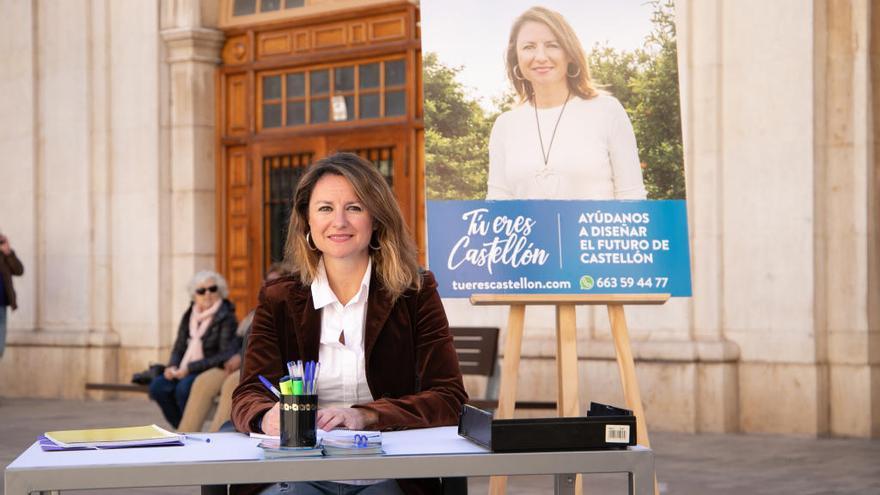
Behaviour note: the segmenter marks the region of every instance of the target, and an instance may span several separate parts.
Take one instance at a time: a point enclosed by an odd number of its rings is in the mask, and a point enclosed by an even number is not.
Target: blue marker
[[[263,376],[262,375],[258,375],[259,380],[262,382],[265,387],[273,393],[276,397],[280,398],[281,394],[279,390],[275,387],[274,387],[270,381]]]

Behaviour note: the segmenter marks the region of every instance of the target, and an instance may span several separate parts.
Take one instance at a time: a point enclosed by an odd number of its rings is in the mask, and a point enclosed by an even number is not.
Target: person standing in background
[[[10,245],[8,238],[0,232],[0,359],[3,355],[5,350],[6,332],[7,306],[10,306],[14,311],[17,307],[16,296],[13,286],[12,276],[21,276],[24,271],[22,264],[15,254]]]

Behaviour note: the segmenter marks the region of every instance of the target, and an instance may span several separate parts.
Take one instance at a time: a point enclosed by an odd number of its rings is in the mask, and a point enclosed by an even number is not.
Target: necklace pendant
[[[535,175],[536,179],[547,179],[551,173],[551,172],[547,166],[545,166],[545,167],[537,171]]]

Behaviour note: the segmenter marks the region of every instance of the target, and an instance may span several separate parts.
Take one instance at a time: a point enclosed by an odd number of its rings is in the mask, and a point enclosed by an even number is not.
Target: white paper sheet
[[[188,462],[202,462],[262,459],[262,450],[257,447],[259,440],[237,433],[200,434],[200,437],[211,438],[211,442],[189,441],[182,446],[152,447],[141,447],[101,450],[92,450],[61,452],[43,452],[37,442],[33,445],[7,467],[10,468],[29,468],[47,466],[60,467],[89,466],[102,464],[109,465],[120,465],[149,463],[154,464]]]
[[[188,441],[184,446],[127,448],[120,449],[59,452],[43,452],[36,442],[6,468],[68,467],[104,465],[123,465],[246,460],[258,460],[263,458],[262,450],[257,446],[260,440],[240,433],[199,434],[199,436],[212,439],[210,443],[198,441]],[[457,435],[457,427],[452,426],[391,432],[383,432],[383,450],[389,455],[450,454],[481,453],[489,451]]]
[[[383,449],[387,455],[450,454],[477,453],[489,452],[489,450],[474,443],[458,435],[456,426],[418,429],[390,432],[383,432]]]

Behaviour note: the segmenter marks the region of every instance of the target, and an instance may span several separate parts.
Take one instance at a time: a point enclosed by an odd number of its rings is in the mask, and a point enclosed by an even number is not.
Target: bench
[[[85,389],[88,390],[122,392],[147,393],[149,392],[149,385],[131,384],[122,384],[100,383],[85,383]]]
[[[500,374],[497,357],[499,328],[495,327],[450,327],[462,375],[474,375],[487,377],[486,397],[482,399],[471,398],[468,403],[481,409],[497,409],[497,378]],[[515,408],[520,409],[556,409],[556,402],[532,401],[517,401]]]

